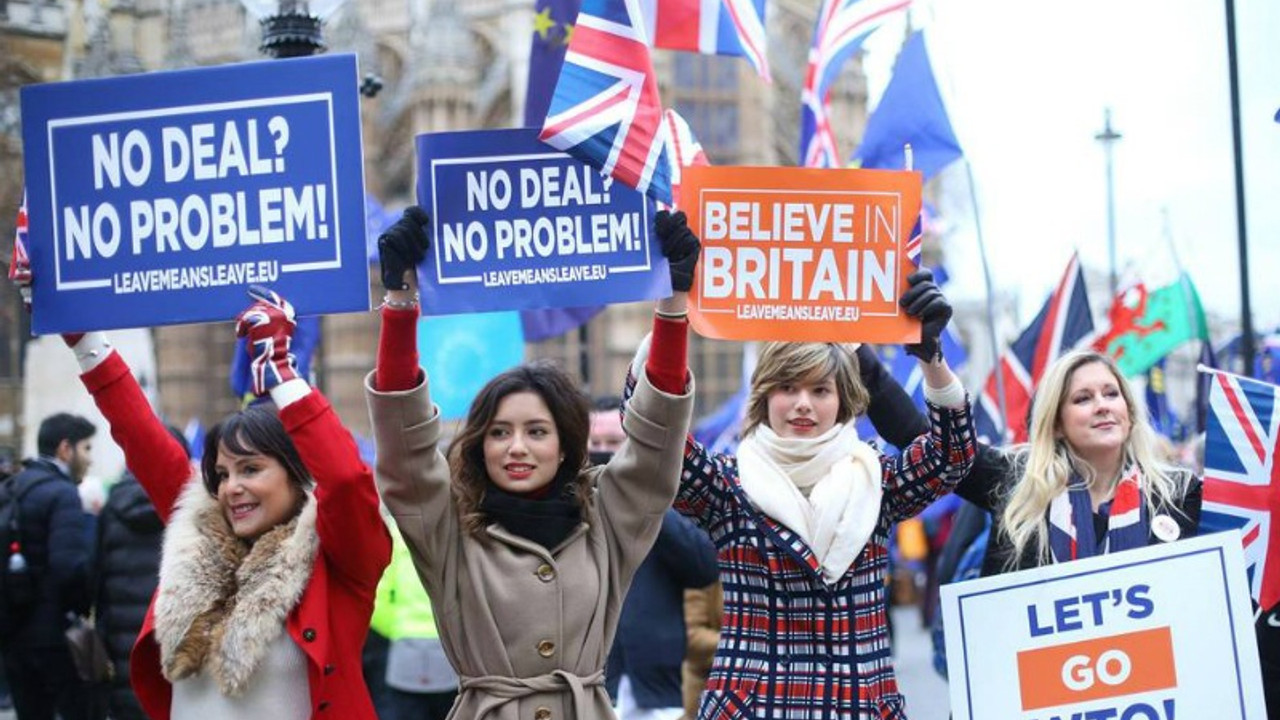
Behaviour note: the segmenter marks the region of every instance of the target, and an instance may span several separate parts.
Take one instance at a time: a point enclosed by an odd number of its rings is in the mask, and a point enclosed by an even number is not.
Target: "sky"
[[[1105,155],[1095,136],[1102,129],[1105,108],[1111,108],[1112,127],[1123,136],[1113,148],[1117,267],[1123,278],[1139,275],[1152,285],[1171,280],[1176,272],[1173,247],[1211,313],[1239,319],[1241,306],[1225,0],[917,0],[911,25],[925,29],[929,52],[954,126],[973,174],[985,243],[995,286],[1019,297],[1021,318],[1032,317],[1076,249],[1084,265],[1104,273],[1109,268],[1106,214]],[[1280,326],[1280,214],[1280,74],[1280,1],[1239,0],[1235,3],[1252,311],[1255,328],[1266,331]],[[947,292],[959,300],[985,297],[975,224],[957,213],[944,247],[953,281]],[[888,78],[904,27],[887,27],[868,40],[864,59],[873,104]],[[944,183],[958,179],[965,199],[964,168],[944,173]],[[1108,302],[1105,297],[1090,297],[1095,306]]]

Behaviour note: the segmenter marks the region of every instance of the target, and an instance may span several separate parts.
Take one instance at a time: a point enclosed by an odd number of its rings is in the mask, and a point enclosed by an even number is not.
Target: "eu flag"
[[[575,23],[580,7],[580,0],[536,0],[524,119],[524,126],[542,128],[565,56],[572,27]]]

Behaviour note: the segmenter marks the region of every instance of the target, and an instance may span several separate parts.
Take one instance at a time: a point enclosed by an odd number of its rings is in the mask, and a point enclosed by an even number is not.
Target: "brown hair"
[[[552,482],[565,486],[565,494],[574,494],[585,517],[591,491],[589,475],[581,472],[587,465],[589,429],[589,400],[565,372],[549,361],[538,361],[511,369],[495,377],[482,388],[471,404],[464,426],[450,447],[449,460],[452,477],[451,487],[464,528],[475,535],[488,523],[480,507],[489,481],[484,462],[484,439],[502,400],[513,393],[532,392],[538,395],[548,407],[555,425],[564,458]]]
[[[869,394],[861,382],[855,346],[837,343],[770,342],[764,345],[759,354],[757,365],[752,375],[747,412],[742,435],[747,436],[759,425],[768,423],[768,395],[782,384],[833,377],[840,402],[836,422],[843,423],[864,412],[869,402]]]
[[[292,440],[279,418],[275,406],[269,402],[249,407],[226,417],[211,429],[206,436],[201,464],[202,478],[205,487],[211,496],[216,497],[219,484],[216,470],[218,450],[223,446],[230,454],[241,455],[260,453],[278,461],[286,471],[290,481],[304,490],[310,486],[311,478]]]

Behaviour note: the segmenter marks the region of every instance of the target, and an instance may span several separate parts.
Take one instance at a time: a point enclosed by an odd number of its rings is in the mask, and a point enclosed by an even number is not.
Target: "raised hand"
[[[276,293],[264,287],[255,285],[250,288],[249,293],[256,301],[238,316],[236,322],[237,337],[247,338],[246,349],[251,359],[251,378],[255,395],[261,396],[277,385],[299,377],[295,359],[291,352],[292,337],[296,326],[295,311],[291,304]]]
[[[410,286],[405,279],[405,271],[415,271],[424,258],[430,242],[429,227],[431,217],[419,206],[409,206],[400,218],[378,238],[378,246],[383,286],[388,290],[407,290]]]
[[[916,271],[909,276],[907,282],[908,286],[898,302],[909,315],[920,320],[922,324],[921,342],[903,346],[906,352],[926,362],[934,362],[942,357],[940,336],[953,314],[953,309],[934,280],[932,272],[926,269]]]
[[[685,213],[680,211],[673,214],[664,210],[657,213],[655,217],[655,228],[663,255],[668,259],[672,288],[676,292],[688,292],[693,285],[694,274],[700,253],[701,244],[698,238],[688,226]]]

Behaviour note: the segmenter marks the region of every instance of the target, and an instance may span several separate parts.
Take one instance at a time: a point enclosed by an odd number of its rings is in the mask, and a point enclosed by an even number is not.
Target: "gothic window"
[[[739,82],[739,66],[743,61],[737,58],[686,53],[674,53],[674,79],[668,91],[671,99],[665,101],[684,117],[714,164],[735,164],[741,156],[741,130]]]

